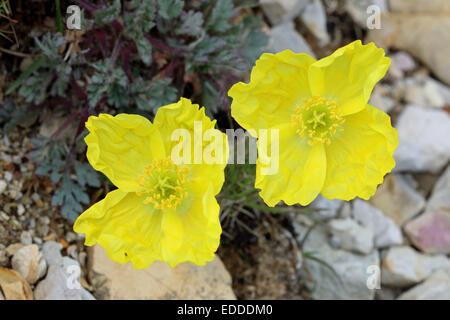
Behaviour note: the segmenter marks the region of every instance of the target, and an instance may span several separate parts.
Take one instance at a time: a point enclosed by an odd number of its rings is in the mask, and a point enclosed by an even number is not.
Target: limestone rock
[[[44,276],[47,267],[46,262],[39,250],[38,246],[34,244],[23,247],[18,250],[14,255],[12,259],[12,265],[13,269],[20,273],[25,279],[29,284],[33,284],[39,279]]]
[[[353,215],[356,221],[372,230],[374,235],[374,243],[375,247],[380,248],[402,244],[403,240],[402,234],[400,229],[391,218],[387,217],[379,210],[370,205],[368,202],[360,199],[355,199],[353,202]]]
[[[39,282],[34,291],[35,299],[38,300],[96,300],[86,289],[82,288],[73,276],[76,275],[74,269],[65,269],[59,266],[54,265],[50,265],[45,279]]]
[[[4,297],[8,300],[33,300],[33,295],[30,287],[28,284],[22,277],[19,273],[14,270],[0,267],[0,286],[3,292]]]
[[[295,30],[293,22],[289,21],[281,24],[274,27],[270,30],[270,38],[268,46],[268,51],[275,53],[288,49],[296,53],[306,53],[314,57],[315,56],[306,40]]]
[[[423,252],[433,254],[435,253],[450,254],[450,211],[445,213],[443,212],[432,213],[434,212],[427,212],[414,219],[406,224],[404,229],[406,234],[413,244]]]
[[[417,0],[413,1],[409,0],[389,0],[389,5],[392,12],[409,13],[416,13],[435,14],[450,13],[450,2],[447,0]]]
[[[424,280],[434,272],[440,269],[446,268],[450,266],[450,260],[444,255],[440,255],[432,256],[421,254],[410,247],[406,246],[402,246],[400,247],[394,247],[390,248],[382,260],[381,280],[381,284],[393,287],[407,287],[418,283]]]
[[[341,248],[345,250],[352,251],[358,253],[367,254],[371,252],[373,248],[373,232],[370,228],[358,225],[358,223],[351,219],[332,219],[328,224],[329,230],[331,234],[339,239],[339,243]]]
[[[53,241],[46,241],[43,245],[42,249],[43,255],[48,265],[60,265],[62,264],[62,260],[63,258],[61,254],[62,245],[60,243]]]
[[[450,129],[450,116],[443,110],[426,109],[410,105],[407,106],[398,119],[396,127],[398,131],[399,145],[394,154],[396,165],[395,171],[429,171],[435,173],[442,169],[446,165],[450,159]]]
[[[308,4],[309,0],[260,0],[261,6],[264,12],[272,24],[275,25],[283,21],[291,20],[300,14],[304,7]]]
[[[431,212],[435,212],[450,213],[450,167],[449,165],[445,171],[436,183],[434,187],[430,198],[427,204],[427,210]]]
[[[326,266],[310,259],[304,259],[314,280],[314,289],[311,296],[315,299],[354,299],[369,300],[374,299],[374,290],[368,288],[367,284],[370,268],[379,267],[379,255],[377,250],[373,250],[370,254],[366,255],[355,254],[344,250],[337,250],[331,247],[328,242],[328,236],[326,230],[323,226],[318,226],[312,230],[304,244],[303,250],[316,252],[315,257],[321,259],[331,266],[339,277],[338,277]],[[300,224],[296,224],[298,234],[304,234],[307,230],[299,230],[302,228]]]
[[[94,287],[96,297],[100,299],[184,299],[236,299],[231,287],[231,277],[218,257],[204,266],[199,266],[189,263],[183,263],[172,269],[164,262],[154,262],[148,269],[135,270],[130,263],[123,265],[113,261],[107,256],[106,251],[101,247],[96,245],[89,248],[88,254],[89,276]]]
[[[380,186],[374,196],[370,200],[371,204],[382,211],[385,215],[393,220],[398,226],[402,226],[405,222],[409,220],[419,213],[423,208],[425,204],[425,200],[408,182],[405,176],[399,175],[388,175],[385,179],[384,183]]]
[[[380,12],[387,12],[387,7],[386,0],[347,0],[345,3],[345,8],[347,12],[348,12],[355,22],[363,28],[367,28],[367,19],[369,18],[369,14],[367,13],[367,9],[371,6],[376,5],[380,10]]]
[[[301,15],[301,19],[306,26],[311,32],[318,40],[320,46],[322,47],[326,45],[330,42],[330,38],[327,31],[327,17],[325,9],[320,0],[313,0],[306,5]]]
[[[316,199],[310,204],[310,207],[319,210],[314,214],[321,218],[326,219],[335,218],[338,214],[340,208],[341,208],[343,201],[338,199],[327,199],[322,196],[323,195],[318,195]]]
[[[381,23],[382,28],[370,30],[367,39],[368,42],[373,41],[379,46],[386,48],[393,46],[401,50],[407,51],[423,62],[443,81],[449,85],[450,83],[450,74],[448,71],[450,68],[450,46],[447,44],[450,43],[450,13],[442,14],[442,10],[437,13],[425,12],[427,13],[407,13],[403,12],[390,14],[382,14]],[[422,9],[429,6],[427,0],[420,0],[428,4],[420,6],[414,1],[409,1],[411,6]],[[448,0],[441,0],[446,1],[447,5],[443,10],[448,10]]]
[[[427,280],[420,284],[410,289],[399,296],[397,300],[450,300],[450,267],[442,270],[437,271],[430,276]]]

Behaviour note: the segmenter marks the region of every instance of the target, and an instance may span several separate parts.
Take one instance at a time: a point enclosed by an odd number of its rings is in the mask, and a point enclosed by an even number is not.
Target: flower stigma
[[[156,210],[175,209],[187,196],[186,185],[189,181],[189,168],[174,164],[171,159],[154,159],[151,164],[147,165],[138,179],[138,181],[142,189],[137,192],[137,196],[145,196],[143,202],[146,204],[152,204]]]
[[[314,96],[308,99],[302,99],[302,105],[297,105],[291,118],[293,127],[302,138],[307,139],[308,144],[312,146],[317,143],[324,143],[328,145],[330,144],[333,137],[338,131],[342,131],[341,125],[343,124],[345,120],[340,114],[338,106],[335,101],[330,101],[325,98],[318,96]]]

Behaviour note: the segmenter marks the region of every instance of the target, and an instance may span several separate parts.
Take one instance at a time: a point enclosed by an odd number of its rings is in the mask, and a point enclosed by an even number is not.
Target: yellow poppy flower
[[[183,149],[187,157],[185,163],[173,160],[172,150],[180,140],[171,141],[174,130],[183,129],[194,138],[185,144],[207,154],[205,150],[212,145],[227,148],[226,135],[215,129],[215,120],[211,121],[205,114],[204,109],[192,104],[190,100],[182,98],[179,102],[159,108],[152,123],[142,116],[127,114],[90,116],[86,124],[89,133],[85,139],[88,147],[87,157],[91,165],[97,170],[105,174],[118,189],[108,193],[104,199],[87,209],[74,223],[74,231],[86,234],[85,245],[91,246],[97,243],[104,248],[111,259],[120,263],[131,261],[136,269],[147,268],[154,261],[165,261],[172,267],[182,262],[191,262],[201,266],[213,260],[220,241],[221,229],[219,218],[219,207],[215,197],[219,192],[224,181],[224,168],[227,161],[228,153],[224,151],[222,160],[215,163],[195,162],[189,148]],[[202,140],[204,136],[196,137],[195,126],[203,132],[210,130],[218,137],[218,141],[205,144]]]
[[[258,151],[257,172],[255,187],[261,189],[260,195],[269,206],[274,206],[281,200],[290,205],[297,203],[308,205],[320,192],[325,198],[349,200],[358,197],[368,199],[375,193],[377,185],[382,183],[384,175],[392,170],[395,165],[393,153],[398,144],[397,133],[391,125],[389,115],[367,104],[373,87],[385,74],[390,64],[390,59],[385,56],[383,49],[378,48],[372,43],[363,46],[359,40],[339,49],[329,56],[317,61],[305,53],[296,54],[288,50],[275,54],[264,53],[257,62],[251,73],[250,83],[237,83],[229,90],[229,96],[233,98],[232,107],[232,116],[244,128],[258,136],[261,129],[279,129],[279,171],[272,175],[262,175],[262,169],[271,165],[269,161],[261,161],[260,144],[266,142],[258,141]],[[266,148],[271,149],[271,140]]]

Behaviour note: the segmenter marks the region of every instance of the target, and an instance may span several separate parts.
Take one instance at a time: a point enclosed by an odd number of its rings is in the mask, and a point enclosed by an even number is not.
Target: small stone
[[[32,239],[31,232],[27,231],[23,231],[20,236],[21,243],[25,245],[31,245],[32,243]]]
[[[384,183],[380,186],[374,196],[369,200],[371,204],[383,212],[388,217],[394,221],[398,226],[402,226],[406,222],[418,214],[425,207],[425,200],[408,182],[406,176],[392,174],[387,176],[386,177]]]
[[[62,263],[62,256],[61,254],[62,246],[60,243],[53,241],[48,241],[43,244],[42,251],[44,257],[46,261],[49,266],[52,265],[60,266]]]
[[[3,194],[4,190],[5,191],[7,187],[7,182],[4,180],[0,180],[0,195]]]
[[[345,3],[345,8],[346,10],[357,24],[361,27],[366,29],[368,26],[369,13],[367,11],[369,7],[375,5],[380,9],[380,12],[387,12],[387,7],[386,0],[346,0]]]
[[[12,265],[13,269],[20,273],[25,279],[29,284],[33,284],[39,279],[45,275],[46,269],[46,263],[41,254],[37,245],[33,244],[24,247],[18,250],[14,255],[12,259]]]
[[[20,243],[10,244],[6,249],[6,252],[8,256],[12,256],[20,249],[24,247],[24,244]]]
[[[371,252],[373,248],[373,234],[372,230],[366,227],[360,226],[358,223],[351,219],[334,219],[328,222],[329,231],[333,236],[338,238],[342,249],[358,253],[367,254]]]
[[[318,195],[316,199],[310,204],[310,207],[318,210],[318,211],[314,213],[319,217],[324,219],[328,219],[337,217],[338,213],[339,210],[342,205],[343,201],[338,199],[327,199],[322,196],[323,195]]]
[[[304,7],[308,4],[309,0],[261,0],[261,5],[264,12],[272,24],[275,25],[283,21],[287,21],[291,20],[300,14]]]
[[[33,300],[33,295],[31,289],[28,283],[23,279],[19,273],[14,270],[0,267],[0,286],[2,290],[4,297],[8,300]]]
[[[77,246],[75,245],[70,245],[66,250],[68,255],[75,259],[76,259],[78,255],[77,250]]]
[[[437,271],[434,273],[422,283],[410,289],[399,296],[397,300],[450,300],[450,268],[445,268],[445,269]]]
[[[400,52],[394,53],[391,57],[393,61],[395,61],[396,66],[401,70],[405,72],[411,71],[415,69],[416,68],[416,64],[413,58],[407,52],[403,51],[398,51]]]
[[[17,208],[17,214],[20,216],[24,214],[25,212],[25,207],[21,204],[19,204]]]
[[[305,25],[318,40],[320,48],[326,45],[330,42],[330,38],[327,31],[327,18],[325,10],[321,1],[319,0],[312,0],[312,2],[308,3],[303,10],[301,17],[302,20]]]
[[[450,159],[450,129],[450,117],[445,111],[432,109],[426,109],[410,105],[406,107],[398,119],[396,127],[398,131],[399,145],[394,154],[396,162],[395,171],[429,171],[435,173],[441,170],[447,164]]]
[[[67,272],[60,266],[51,265],[48,270],[46,278],[38,283],[34,292],[35,298],[38,300],[95,300],[95,298],[80,285],[78,281],[71,279],[73,272]]]
[[[4,173],[4,177],[7,182],[11,182],[11,181],[13,178],[13,174],[11,172],[7,171]]]
[[[349,202],[344,202],[339,212],[338,217],[342,219],[351,218],[352,214],[352,208]]]
[[[379,210],[370,205],[368,202],[360,199],[355,199],[353,202],[353,218],[361,224],[371,229],[374,234],[374,243],[375,247],[380,248],[402,244],[403,240],[402,234],[400,229],[391,218],[387,217]]]
[[[274,27],[270,31],[270,38],[268,47],[270,52],[275,53],[283,51],[287,49],[291,50],[295,53],[306,53],[314,57],[315,56],[306,40],[294,29],[294,25],[291,21],[280,24]]]
[[[73,232],[68,232],[65,237],[67,242],[70,243],[71,243],[77,240],[78,236]]]
[[[373,92],[370,99],[369,104],[387,113],[388,113],[395,107],[395,103],[394,100],[385,94],[381,93],[385,90],[376,89],[381,87],[377,86],[373,91]]]
[[[407,246],[402,246],[400,247],[393,247],[388,250],[382,261],[381,283],[384,285],[394,287],[407,287],[418,283],[424,280],[434,272],[440,269],[446,268],[450,266],[450,260],[444,255],[431,256],[422,254]]]
[[[155,262],[148,268],[140,270],[135,270],[131,264],[120,264],[111,260],[102,247],[96,245],[88,248],[90,270],[89,277],[99,299],[155,299],[236,299],[231,287],[231,277],[218,257],[204,266],[199,266],[189,263],[182,263],[173,268],[162,262]]]
[[[450,167],[449,165],[445,171],[436,183],[433,189],[431,196],[428,201],[427,206],[427,211],[435,212],[450,213]]]
[[[319,300],[328,299],[326,300],[335,299],[346,300],[351,299],[366,300],[370,300],[374,299],[375,290],[368,287],[367,282],[370,268],[379,267],[379,254],[377,250],[372,250],[371,254],[365,255],[357,254],[342,250],[337,250],[330,246],[325,228],[321,225],[314,228],[304,242],[303,248],[304,252],[315,252],[315,257],[322,260],[332,267],[339,277],[325,265],[316,261],[309,259],[304,259],[307,265],[311,275],[314,280],[312,294],[312,298]],[[297,233],[302,235],[297,241],[301,241],[306,229],[301,232],[297,229]]]
[[[407,223],[404,229],[406,234],[413,244],[423,252],[433,254],[437,253],[446,254],[450,254],[450,212],[439,212],[435,213],[427,212],[422,214],[418,217]]]

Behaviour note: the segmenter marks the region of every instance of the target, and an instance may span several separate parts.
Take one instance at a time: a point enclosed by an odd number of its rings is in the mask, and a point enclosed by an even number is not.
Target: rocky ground
[[[144,270],[135,271],[130,265],[120,265],[111,261],[102,248],[96,246],[88,249],[83,246],[83,237],[72,232],[72,227],[51,204],[52,183],[33,174],[34,167],[27,155],[31,147],[30,138],[34,135],[29,129],[15,128],[8,136],[0,135],[0,299],[233,299],[238,298],[261,299],[450,299],[450,58],[450,6],[447,0],[418,0],[414,6],[407,0],[309,1],[263,0],[262,7],[271,39],[268,51],[277,52],[285,49],[309,53],[320,59],[345,39],[366,38],[385,48],[392,61],[388,74],[375,88],[370,103],[390,114],[398,133],[400,142],[395,154],[396,167],[369,201],[358,199],[349,202],[319,198],[309,207],[317,209],[313,214],[300,214],[295,209],[281,217],[268,218],[255,228],[261,236],[248,243],[245,253],[226,245],[222,246],[216,259],[205,267],[184,264],[172,269],[159,262]],[[382,12],[381,30],[368,30],[366,8],[372,4],[378,5]]]

